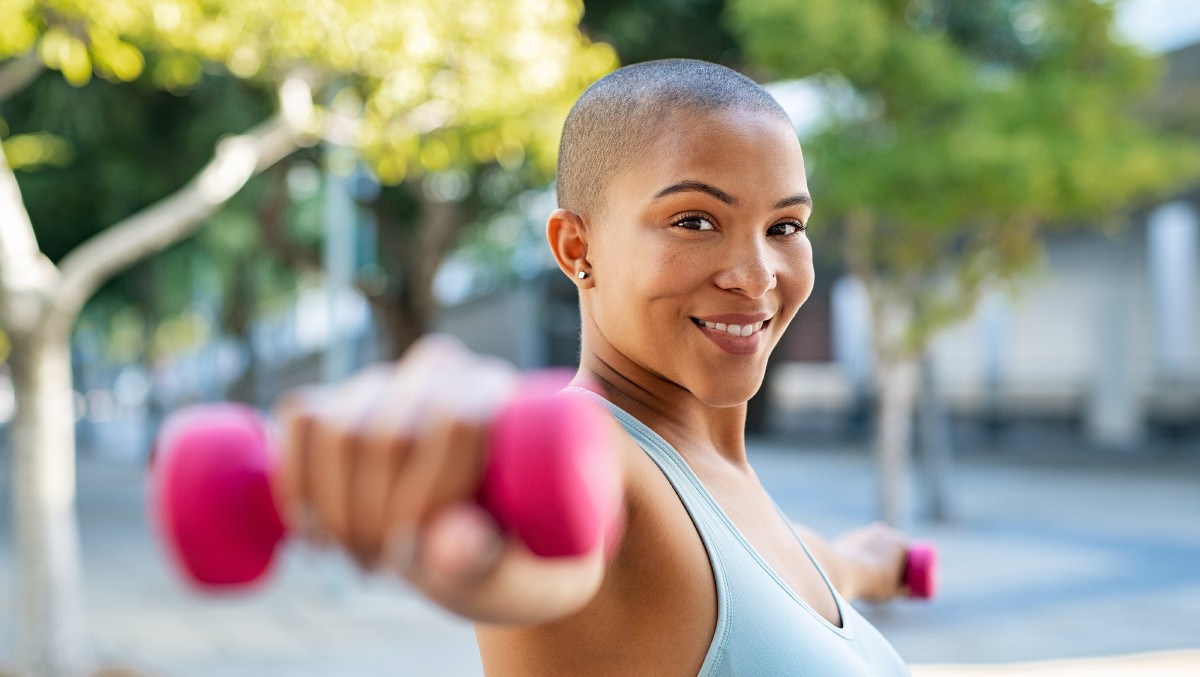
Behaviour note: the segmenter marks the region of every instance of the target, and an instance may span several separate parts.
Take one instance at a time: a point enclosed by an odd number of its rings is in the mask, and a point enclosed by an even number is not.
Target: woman
[[[907,675],[902,660],[845,599],[885,600],[899,594],[905,546],[899,533],[878,525],[848,533],[832,543],[786,522],[747,462],[744,435],[746,403],[761,385],[768,356],[813,288],[812,249],[805,232],[812,209],[800,145],[784,111],[758,84],[721,66],[689,60],[670,60],[625,67],[596,82],[577,102],[565,124],[559,162],[559,207],[547,219],[547,239],[559,267],[579,288],[582,323],[580,370],[570,392],[605,405],[620,427],[615,437],[623,469],[625,533],[616,549],[564,560],[541,560],[504,535],[471,499],[480,481],[486,420],[511,390],[516,373],[507,365],[471,354],[446,338],[425,339],[395,367],[370,369],[327,398],[293,398],[281,408],[287,454],[276,490],[298,524],[318,524],[317,531],[351,551],[363,567],[396,569],[439,605],[476,621],[480,651],[488,675]]]

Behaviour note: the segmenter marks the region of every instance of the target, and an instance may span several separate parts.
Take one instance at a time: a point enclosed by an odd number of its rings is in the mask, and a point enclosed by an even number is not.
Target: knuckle
[[[373,445],[375,451],[373,452],[382,456],[391,457],[398,460],[402,460],[411,454],[411,452],[416,443],[415,436],[411,430],[406,429],[397,431],[387,437],[387,442],[384,444]]]
[[[317,421],[315,413],[306,407],[300,406],[287,409],[281,414],[281,421],[285,428],[294,433],[303,433],[313,429]]]
[[[402,357],[402,361],[433,359],[437,357],[447,357],[465,352],[465,348],[459,340],[448,334],[440,333],[431,333],[423,336],[413,343]]]
[[[344,426],[339,426],[336,430],[334,436],[334,447],[337,453],[343,456],[351,455],[358,449],[362,448],[366,442],[367,436],[360,430]]]
[[[386,437],[378,435],[364,435],[357,441],[357,448],[364,459],[374,468],[378,467],[381,463],[386,462],[399,455],[402,448],[394,437]]]
[[[427,440],[443,432],[452,425],[458,417],[455,404],[447,392],[440,390],[430,393],[425,404],[417,415],[415,435]]]
[[[276,400],[273,408],[278,418],[285,419],[303,414],[311,411],[314,401],[318,396],[318,390],[314,387],[303,387],[290,390],[280,395]]]
[[[449,420],[448,424],[447,437],[455,447],[462,447],[475,437],[482,427],[479,423],[459,417]]]
[[[313,419],[312,437],[317,441],[318,448],[314,450],[326,457],[333,456],[346,456],[353,452],[359,442],[360,432],[344,421],[327,417]]]

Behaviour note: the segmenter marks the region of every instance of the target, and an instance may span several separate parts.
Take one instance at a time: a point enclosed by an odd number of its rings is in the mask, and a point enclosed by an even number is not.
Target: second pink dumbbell
[[[917,599],[930,599],[935,596],[937,584],[938,560],[936,547],[932,543],[925,541],[913,541],[907,549],[905,567],[902,579],[904,586],[908,589],[910,597]]]

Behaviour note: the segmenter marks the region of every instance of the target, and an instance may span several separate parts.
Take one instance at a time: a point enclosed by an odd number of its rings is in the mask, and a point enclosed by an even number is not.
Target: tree
[[[166,92],[145,77],[130,83],[112,83],[98,77],[81,87],[72,86],[56,73],[43,73],[36,81],[0,104],[0,115],[8,129],[10,158],[17,165],[22,197],[43,253],[55,264],[77,246],[116,221],[173,193],[210,160],[213,147],[230,130],[248,129],[274,111],[272,93],[260,84],[227,75],[210,74],[184,91]],[[258,293],[269,297],[280,293],[279,283],[295,283],[273,257],[240,251],[254,244],[259,207],[270,203],[267,193],[275,181],[255,177],[210,219],[200,235],[172,248],[169,254],[145,260],[114,276],[91,297],[75,327],[75,389],[85,390],[89,364],[99,357],[120,363],[143,362],[148,369],[204,340],[207,319],[193,308],[197,298],[220,299],[219,290],[254,272]],[[223,311],[221,325],[227,335],[245,336],[243,317],[258,304],[228,297],[215,304]],[[82,339],[92,346],[92,359],[78,352]],[[174,330],[181,325],[195,328],[189,333]],[[263,268],[284,274],[263,276]],[[314,148],[288,158],[314,154]]]
[[[695,58],[737,68],[742,65],[743,55],[740,45],[721,17],[726,4],[725,0],[661,0],[651,3],[634,0],[585,0],[586,8],[581,25],[591,37],[613,44],[624,65],[663,58]]]
[[[23,675],[84,675],[91,666],[81,612],[77,527],[74,512],[74,445],[72,419],[69,337],[74,321],[90,296],[113,274],[182,240],[199,228],[252,177],[303,146],[324,139],[354,148],[384,183],[454,167],[457,161],[552,155],[558,123],[580,88],[612,65],[611,50],[588,42],[577,30],[580,6],[569,2],[476,0],[390,2],[386,0],[239,3],[192,0],[125,0],[103,3],[0,1],[0,102],[32,84],[45,69],[57,71],[70,83],[81,87],[97,76],[113,82],[148,81],[169,91],[185,91],[211,70],[258,83],[278,96],[273,114],[252,129],[221,139],[210,162],[168,196],[125,216],[52,262],[41,249],[13,171],[61,152],[61,139],[32,133],[5,139],[0,161],[0,323],[10,340],[17,409],[12,428],[14,507],[17,536],[20,646]]]
[[[1194,179],[1200,169],[1196,145],[1192,140],[1155,133],[1138,114],[1138,104],[1151,94],[1157,62],[1115,37],[1113,2],[1098,0],[1067,3],[1009,0],[975,2],[874,0],[730,0],[728,17],[749,62],[779,78],[810,77],[827,92],[832,114],[806,142],[818,215],[814,230],[842,248],[848,269],[867,286],[874,320],[881,399],[879,448],[883,514],[890,523],[907,523],[906,477],[919,361],[933,333],[971,312],[983,288],[1014,276],[1036,259],[1045,228],[1088,220],[1112,227],[1123,209]]]

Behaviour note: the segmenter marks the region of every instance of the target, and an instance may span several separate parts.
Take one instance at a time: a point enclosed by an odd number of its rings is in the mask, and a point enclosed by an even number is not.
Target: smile
[[[750,324],[741,325],[709,322],[693,317],[692,321],[700,326],[720,332],[723,332],[734,337],[748,337],[756,333],[761,331],[764,326],[769,323],[770,319]]]
[[[706,338],[726,353],[737,356],[748,356],[757,354],[768,342],[766,333],[762,330],[770,325],[772,317],[763,313],[757,314],[732,314],[714,317],[708,320],[692,317],[692,322]],[[715,320],[727,320],[719,323]]]

